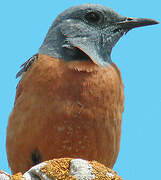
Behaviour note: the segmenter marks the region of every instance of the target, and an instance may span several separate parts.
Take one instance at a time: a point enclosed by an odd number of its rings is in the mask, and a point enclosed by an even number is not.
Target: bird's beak
[[[126,18],[125,20],[120,22],[116,23],[117,25],[121,26],[121,28],[130,30],[131,29],[138,27],[146,26],[151,25],[159,24],[159,22],[155,20],[147,18]]]

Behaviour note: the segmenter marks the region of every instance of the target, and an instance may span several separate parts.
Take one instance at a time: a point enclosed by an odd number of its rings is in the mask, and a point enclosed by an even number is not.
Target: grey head
[[[69,8],[58,16],[50,28],[42,45],[39,50],[39,54],[44,54],[67,61],[84,60],[91,60],[95,63],[101,66],[108,66],[111,62],[111,53],[112,49],[117,42],[120,38],[122,36],[130,30],[136,27],[157,24],[158,22],[154,20],[150,19],[138,18],[129,18],[118,14],[114,11],[106,6],[95,4],[86,4]]]

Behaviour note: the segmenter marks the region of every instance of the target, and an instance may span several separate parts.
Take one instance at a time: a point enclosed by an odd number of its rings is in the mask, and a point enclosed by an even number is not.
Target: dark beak
[[[155,20],[147,18],[126,18],[125,20],[117,23],[117,24],[121,26],[121,28],[130,30],[131,29],[138,27],[146,26],[151,25],[159,24],[159,22]]]

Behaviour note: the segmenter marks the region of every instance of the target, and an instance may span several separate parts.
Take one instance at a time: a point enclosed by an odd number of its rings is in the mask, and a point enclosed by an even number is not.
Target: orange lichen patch
[[[77,179],[69,175],[69,171],[70,161],[73,159],[69,158],[59,158],[61,159],[57,159],[51,160],[47,162],[48,164],[41,168],[41,172],[45,173],[46,175],[52,179],[63,180],[63,179],[70,180],[75,180]]]
[[[119,175],[118,177],[117,173],[109,168],[108,168],[102,164],[101,164],[96,161],[91,161],[90,164],[91,164],[93,168],[93,172],[95,175],[95,180],[102,180],[100,179],[107,180],[123,180]]]
[[[76,178],[70,175],[70,161],[73,159],[69,158],[59,158],[61,159],[56,159],[48,161],[47,160],[47,165],[41,168],[41,172],[45,173],[48,177],[52,179],[63,180],[76,180]],[[95,176],[94,180],[123,180],[121,177],[116,174],[116,172],[106,167],[102,164],[101,164],[96,161],[86,161],[92,166],[93,170],[92,174],[96,175]]]
[[[22,177],[22,173],[18,173],[16,174],[11,176],[11,180],[23,180]]]
[[[18,173],[14,175],[10,175],[4,171],[0,171],[0,180],[2,179],[7,180],[26,180],[33,179],[33,180],[38,178],[45,180],[75,180],[80,179],[101,180],[123,180],[121,177],[116,174],[116,172],[99,163],[96,161],[88,161],[81,159],[63,158],[59,158],[61,159],[55,159],[44,162],[43,164],[41,163],[38,165],[34,166],[28,171],[23,175],[21,174],[23,173]]]

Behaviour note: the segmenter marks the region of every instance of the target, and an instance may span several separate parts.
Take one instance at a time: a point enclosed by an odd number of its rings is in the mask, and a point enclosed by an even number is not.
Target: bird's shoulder
[[[16,74],[16,78],[18,78],[20,76],[30,68],[33,63],[34,62],[36,62],[34,61],[38,59],[38,53],[34,55],[30,58],[23,64],[20,66],[21,70]]]

